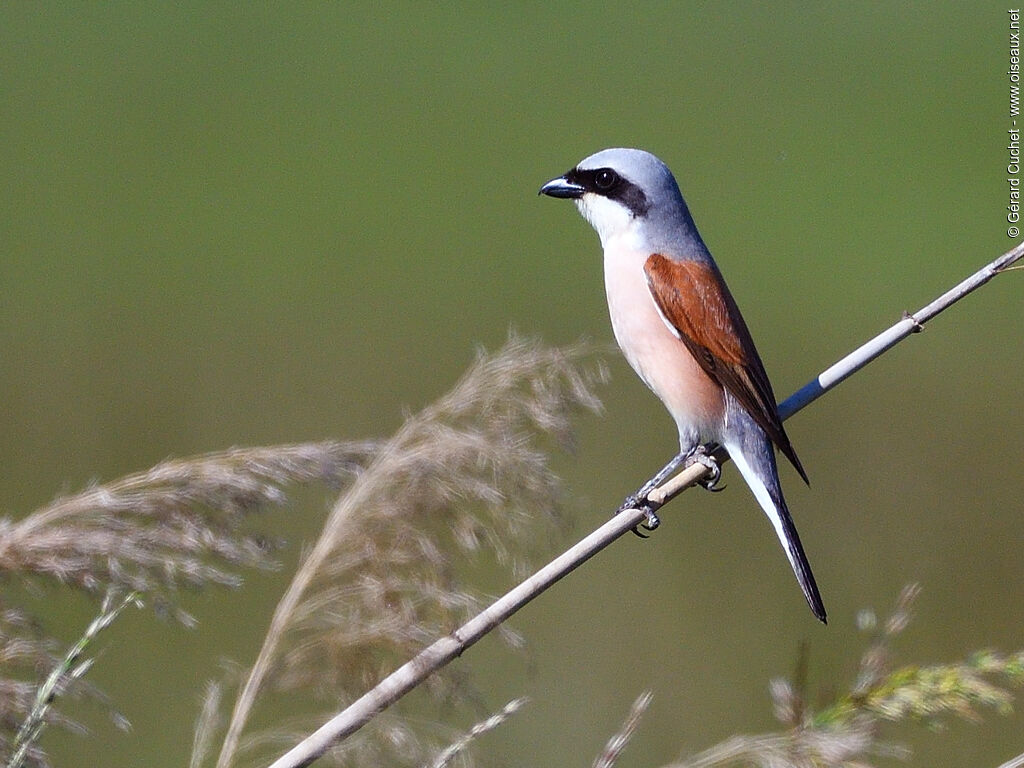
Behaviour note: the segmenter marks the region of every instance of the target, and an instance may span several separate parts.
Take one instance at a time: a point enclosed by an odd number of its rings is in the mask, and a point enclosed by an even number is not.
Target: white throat
[[[599,235],[603,247],[607,248],[612,241],[625,242],[631,247],[641,247],[638,229],[641,222],[622,204],[599,195],[587,193],[575,201],[582,216],[589,222]]]

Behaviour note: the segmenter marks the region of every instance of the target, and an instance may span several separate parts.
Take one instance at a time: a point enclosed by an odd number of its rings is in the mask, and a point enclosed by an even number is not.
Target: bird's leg
[[[708,476],[702,480],[696,481],[698,485],[711,492],[718,492],[724,490],[724,486],[718,488],[718,483],[721,477],[721,470],[718,461],[708,451],[705,445],[701,444],[696,447],[685,459],[685,468],[696,464],[700,464],[709,470]]]
[[[721,468],[704,444],[698,444],[689,450],[676,455],[635,493],[627,497],[616,513],[617,514],[628,509],[642,509],[645,513],[647,520],[631,531],[642,538],[648,538],[639,531],[639,527],[651,532],[661,524],[656,512],[661,505],[648,499],[648,495],[659,486],[681,466],[688,467],[694,464],[700,464],[708,469],[710,475],[696,484],[714,493],[725,489],[717,486],[721,476]]]
[[[627,497],[620,509],[637,508],[648,501],[648,495],[678,469],[693,454],[693,450],[684,453],[680,453],[674,457],[636,492]]]
[[[632,529],[633,533],[642,538],[647,538],[644,534],[640,533],[639,528],[649,531],[656,529],[661,523],[655,511],[662,505],[653,502],[648,499],[648,495],[683,464],[693,453],[695,449],[688,452],[678,454],[636,492],[627,497],[616,513],[617,514],[628,509],[642,509],[645,513],[647,521]]]

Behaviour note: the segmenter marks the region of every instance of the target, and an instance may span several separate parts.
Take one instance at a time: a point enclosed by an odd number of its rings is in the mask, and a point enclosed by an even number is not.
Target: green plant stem
[[[35,701],[31,710],[15,736],[13,753],[5,768],[21,768],[30,748],[38,741],[46,724],[45,717],[56,698],[63,690],[67,681],[81,678],[92,665],[92,659],[80,660],[86,649],[99,633],[110,625],[129,604],[138,602],[138,593],[132,592],[115,605],[113,593],[108,593],[103,600],[100,614],[91,622],[77,642],[71,647],[63,659],[50,673],[38,690]]]

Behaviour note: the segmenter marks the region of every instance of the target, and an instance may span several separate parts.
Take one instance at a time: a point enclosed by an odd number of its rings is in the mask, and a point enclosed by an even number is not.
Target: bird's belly
[[[605,278],[610,317],[615,337],[627,361],[647,385],[662,401],[676,422],[682,443],[692,444],[695,440],[716,439],[720,432],[725,410],[724,397],[721,387],[706,374],[684,344],[670,329],[660,314],[648,287],[643,269],[647,256],[640,252],[618,249],[605,249]]]

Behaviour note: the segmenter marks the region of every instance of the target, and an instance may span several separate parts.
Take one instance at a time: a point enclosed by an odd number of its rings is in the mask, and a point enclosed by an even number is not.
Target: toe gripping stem
[[[697,481],[697,484],[706,490],[713,492],[719,492],[724,490],[725,486],[718,486],[722,474],[720,466],[718,462],[714,457],[708,453],[706,448],[702,445],[686,460],[686,467],[696,464],[700,464],[708,469],[709,474],[704,478]]]
[[[640,529],[648,530],[652,530],[662,523],[657,514],[657,510],[661,505],[651,501],[644,495],[634,494],[628,497],[621,507],[615,512],[625,512],[632,509],[638,509],[643,511],[645,517],[644,521],[632,527],[633,534],[643,539],[651,539],[645,534],[641,534]]]
[[[721,476],[721,470],[719,464],[704,445],[698,445],[690,453],[678,455],[634,494],[630,495],[619,508],[618,513],[632,509],[642,510],[645,514],[645,521],[631,529],[634,534],[642,538],[650,538],[639,530],[653,531],[661,524],[656,512],[663,505],[649,499],[648,495],[681,465],[688,467],[694,464],[700,464],[708,469],[709,475],[696,483],[710,492],[722,491],[724,487],[717,487]]]

